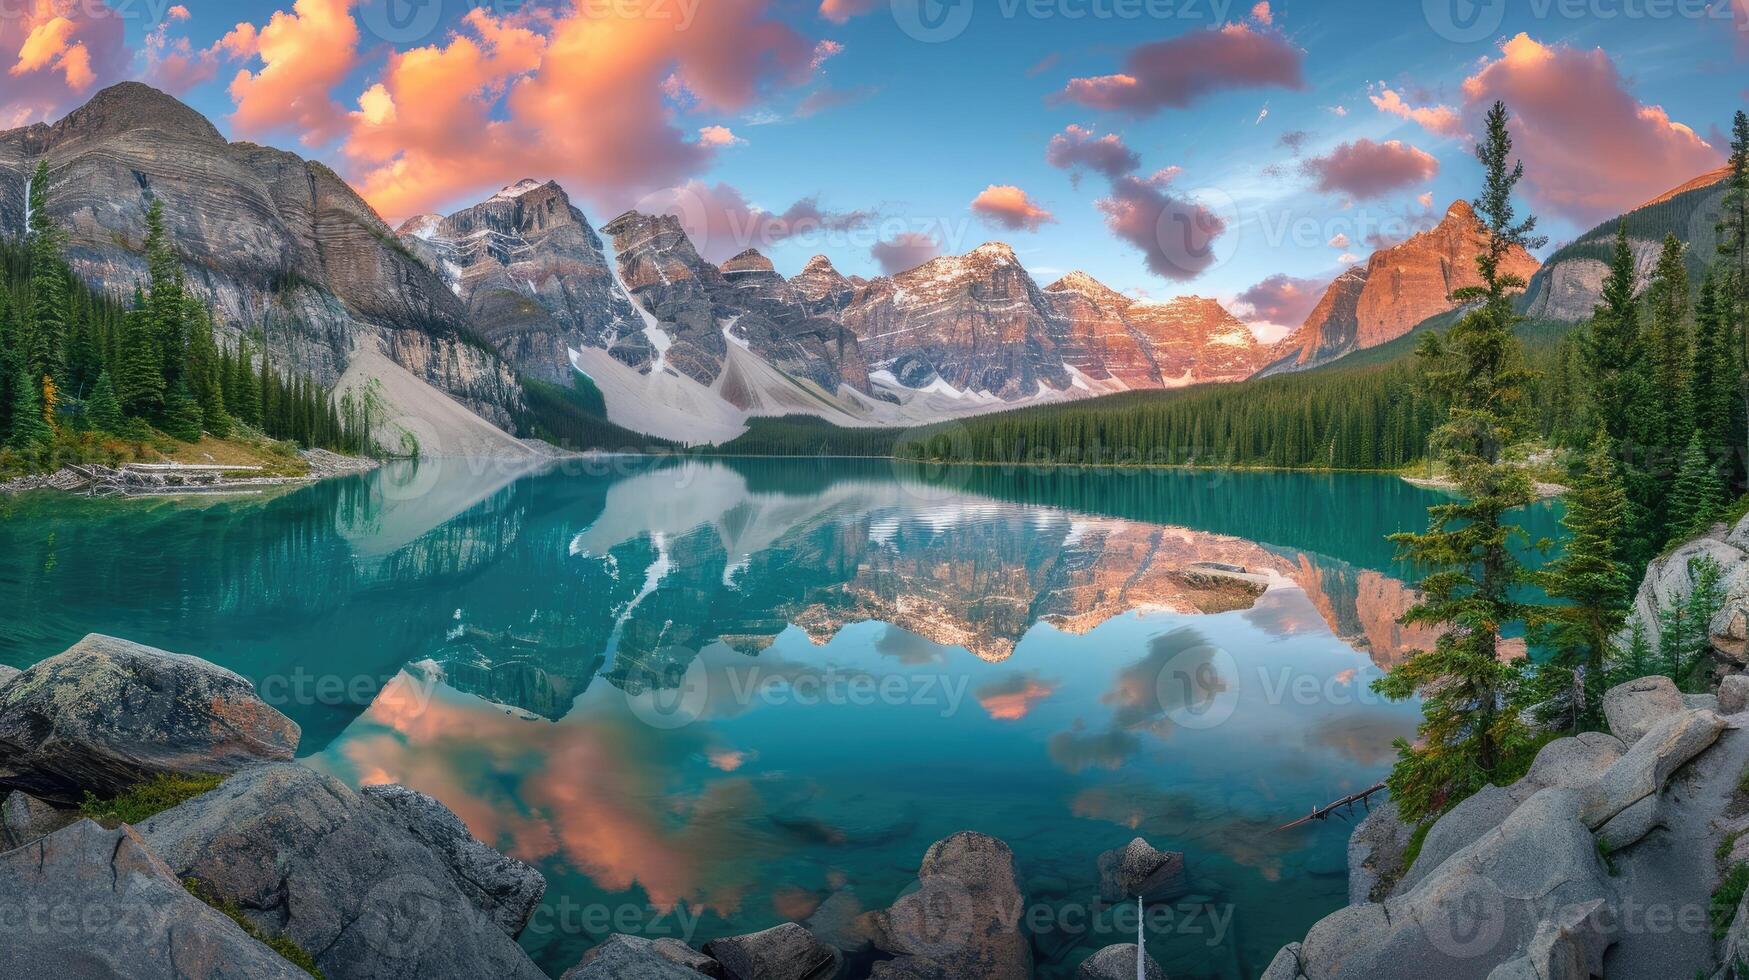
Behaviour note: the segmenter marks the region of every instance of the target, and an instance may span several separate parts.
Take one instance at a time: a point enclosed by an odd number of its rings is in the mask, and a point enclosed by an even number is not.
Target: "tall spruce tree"
[[[1561,554],[1536,577],[1549,596],[1564,603],[1546,608],[1541,623],[1555,652],[1550,661],[1536,669],[1537,699],[1542,721],[1572,732],[1598,729],[1601,724],[1602,695],[1609,685],[1607,671],[1613,638],[1622,629],[1631,605],[1631,575],[1620,559],[1620,537],[1628,518],[1628,504],[1611,438],[1600,428],[1593,440],[1583,474],[1565,497],[1566,510],[1561,523],[1570,532]]]
[[[183,285],[181,268],[169,241],[164,225],[162,201],[154,200],[148,208],[146,248],[149,276],[146,312],[146,319],[156,343],[166,389],[182,381],[187,355],[187,329],[184,319]]]
[[[1504,449],[1516,438],[1524,419],[1527,381],[1516,336],[1513,295],[1525,282],[1501,268],[1513,249],[1541,247],[1534,217],[1516,218],[1512,195],[1523,174],[1523,164],[1514,160],[1506,107],[1497,101],[1487,115],[1485,136],[1475,152],[1485,171],[1485,186],[1474,207],[1486,230],[1477,263],[1483,285],[1455,293],[1453,299],[1480,304],[1456,323],[1442,340],[1432,333],[1421,349],[1429,385],[1449,406],[1449,416],[1435,436],[1435,447],[1459,485],[1460,499],[1431,507],[1428,532],[1393,536],[1403,557],[1418,567],[1433,569],[1421,582],[1423,598],[1404,616],[1404,624],[1433,626],[1441,635],[1432,650],[1418,652],[1374,685],[1392,700],[1422,696],[1424,715],[1417,744],[1398,740],[1399,759],[1389,779],[1393,798],[1406,820],[1419,821],[1444,811],[1490,782],[1512,778],[1527,764],[1532,741],[1514,705],[1522,677],[1520,668],[1500,656],[1502,629],[1531,615],[1515,591],[1528,577],[1512,546],[1525,535],[1505,518],[1508,512],[1533,500],[1531,480],[1521,468],[1503,462]]]
[[[1730,459],[1733,455],[1738,381],[1733,356],[1733,340],[1728,297],[1722,294],[1714,270],[1709,268],[1695,303],[1693,361],[1690,372],[1690,399],[1696,428],[1708,453],[1716,459]]]
[[[1637,277],[1634,253],[1624,224],[1620,224],[1614,241],[1608,273],[1603,283],[1600,302],[1585,333],[1582,345],[1591,385],[1593,408],[1619,453],[1628,447],[1635,436],[1633,424],[1634,408],[1642,400],[1641,346],[1639,308],[1634,295]]]
[[[6,446],[33,463],[42,461],[52,444],[53,432],[43,417],[39,386],[22,369],[13,385],[14,398],[12,412],[11,429]]]
[[[1700,433],[1696,431],[1683,454],[1670,497],[1668,509],[1668,542],[1681,542],[1702,532],[1714,522],[1722,510],[1725,500],[1724,489],[1717,476],[1715,464],[1702,443]]]
[[[136,292],[136,307],[123,318],[116,362],[115,387],[125,413],[135,417],[155,417],[161,409],[166,388],[157,336],[142,297]]]
[[[86,405],[86,418],[89,428],[112,434],[118,433],[121,429],[123,421],[121,406],[107,371],[99,374]]]
[[[39,385],[43,377],[58,377],[62,371],[68,327],[70,298],[61,251],[61,233],[47,209],[50,173],[45,160],[39,164],[33,175],[29,194],[30,202],[29,243],[30,273],[29,277],[30,311],[27,327],[26,364],[30,376]]]
[[[1744,417],[1749,420],[1749,115],[1738,109],[1733,119],[1730,157],[1719,226],[1717,250],[1727,270],[1722,287],[1728,303],[1728,320],[1732,327],[1741,404]],[[1749,446],[1745,446],[1745,458],[1749,461]],[[1749,429],[1745,429],[1745,439],[1749,441]]]
[[[1655,397],[1646,400],[1640,436],[1654,457],[1671,462],[1679,457],[1695,428],[1689,375],[1693,360],[1691,331],[1688,320],[1690,289],[1684,258],[1684,244],[1673,234],[1666,235],[1647,293],[1650,317],[1645,339],[1650,385]]]

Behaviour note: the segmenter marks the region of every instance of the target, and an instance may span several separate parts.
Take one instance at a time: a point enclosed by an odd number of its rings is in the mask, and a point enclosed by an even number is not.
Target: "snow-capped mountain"
[[[466,304],[478,331],[524,374],[555,382],[569,377],[567,350],[580,346],[646,348],[641,319],[616,281],[599,237],[557,183],[525,179],[506,187],[485,201],[448,216],[422,215],[405,222],[397,232],[402,243],[445,279],[451,290]]]

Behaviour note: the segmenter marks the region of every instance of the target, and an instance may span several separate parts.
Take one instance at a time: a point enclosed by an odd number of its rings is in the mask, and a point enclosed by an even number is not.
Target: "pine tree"
[[[1731,286],[1740,305],[1749,304],[1749,115],[1740,109],[1734,114],[1725,198],[1722,203],[1717,250],[1727,261]]]
[[[1683,257],[1684,245],[1674,234],[1667,234],[1647,294],[1651,317],[1646,342],[1651,390],[1656,397],[1648,399],[1641,438],[1657,458],[1672,459],[1678,455],[1696,426],[1689,397],[1692,343],[1688,321],[1689,282]]]
[[[43,417],[39,388],[22,370],[15,378],[13,386],[12,428],[7,443],[8,448],[29,460],[36,461],[43,457],[52,444],[53,432]]]
[[[200,407],[190,394],[185,383],[179,380],[166,392],[161,428],[174,438],[188,443],[198,442],[201,437],[203,419]]]
[[[1593,406],[1618,453],[1627,448],[1635,436],[1632,423],[1635,407],[1641,401],[1641,358],[1639,312],[1635,297],[1636,272],[1634,255],[1624,224],[1618,226],[1608,273],[1603,283],[1601,301],[1584,336],[1582,347],[1591,384]]]
[[[1422,696],[1424,718],[1418,730],[1419,744],[1398,740],[1399,759],[1388,782],[1403,818],[1414,822],[1442,812],[1488,783],[1511,778],[1527,764],[1532,742],[1514,706],[1521,680],[1520,668],[1500,658],[1501,629],[1531,617],[1516,591],[1529,577],[1509,546],[1524,535],[1504,515],[1534,499],[1530,479],[1522,470],[1501,461],[1523,422],[1526,382],[1514,329],[1513,294],[1524,281],[1501,271],[1502,262],[1515,247],[1540,248],[1534,216],[1517,221],[1511,194],[1524,173],[1522,163],[1513,161],[1506,106],[1496,102],[1486,117],[1486,135],[1476,153],[1485,170],[1485,187],[1474,206],[1487,231],[1477,262],[1483,285],[1454,294],[1454,300],[1481,302],[1440,340],[1434,333],[1422,348],[1429,387],[1449,404],[1449,417],[1434,441],[1460,488],[1461,499],[1431,507],[1428,532],[1393,536],[1403,557],[1418,567],[1434,569],[1421,583],[1423,598],[1404,618],[1404,624],[1433,626],[1441,632],[1433,650],[1416,653],[1374,686],[1393,700]]]
[[[115,434],[121,430],[123,419],[120,403],[108,374],[104,372],[99,375],[86,405],[86,417],[90,428],[100,431]]]
[[[146,315],[151,333],[156,342],[161,369],[167,388],[182,379],[187,353],[187,330],[184,320],[183,286],[180,264],[169,244],[163,221],[162,201],[154,200],[147,211],[147,236],[145,245],[149,274]]]
[[[1722,295],[1714,271],[1709,269],[1695,304],[1693,360],[1690,372],[1690,398],[1697,430],[1708,453],[1719,459],[1730,459],[1736,422],[1737,377],[1733,357],[1733,339],[1727,297]]]
[[[1700,433],[1696,431],[1681,458],[1681,463],[1670,497],[1668,513],[1669,541],[1680,542],[1699,534],[1715,521],[1723,507],[1725,496],[1713,464],[1702,443]]]
[[[250,346],[246,338],[240,338],[234,364],[234,375],[225,390],[229,412],[236,419],[258,429],[263,426],[260,411],[260,391],[254,371]]]
[[[164,403],[165,383],[157,337],[143,303],[137,303],[136,308],[124,317],[117,361],[116,388],[125,413],[132,417],[155,417]]]
[[[15,380],[24,369],[22,348],[23,340],[23,330],[12,301],[10,291],[0,282],[0,444],[4,443],[10,433],[13,403],[15,396],[13,388]]]
[[[69,291],[61,255],[61,234],[47,211],[49,171],[45,160],[37,166],[30,188],[31,218],[29,232],[30,275],[29,286],[31,301],[27,336],[26,365],[32,377],[58,376],[63,369],[69,310]]]
[[[1553,659],[1536,671],[1543,719],[1574,732],[1597,729],[1601,722],[1602,693],[1608,688],[1607,661],[1613,637],[1621,630],[1631,604],[1631,576],[1621,559],[1619,537],[1627,522],[1628,504],[1609,436],[1600,429],[1593,441],[1583,475],[1568,494],[1562,524],[1570,533],[1561,556],[1552,562],[1536,577],[1550,597],[1566,603],[1547,608],[1542,621],[1555,652]]]
[[[205,429],[221,439],[229,436],[232,422],[226,408],[223,387],[222,360],[213,337],[210,314],[192,297],[185,296],[183,320],[188,325],[187,380],[191,393],[200,406]]]

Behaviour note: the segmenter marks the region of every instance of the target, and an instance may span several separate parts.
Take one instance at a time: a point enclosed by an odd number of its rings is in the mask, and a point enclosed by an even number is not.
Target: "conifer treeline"
[[[123,304],[77,281],[63,258],[64,236],[47,211],[50,172],[44,162],[29,181],[26,239],[0,245],[0,445],[6,469],[40,469],[100,456],[103,436],[145,442],[158,432],[184,442],[197,442],[204,432],[223,439],[242,429],[312,447],[358,452],[368,450],[370,421],[365,405],[344,399],[338,405],[324,386],[280,370],[243,335],[235,345],[221,345],[215,337],[211,312],[184,284],[181,264],[166,233],[161,203],[153,201],[147,215],[147,282],[137,285],[130,304]]]

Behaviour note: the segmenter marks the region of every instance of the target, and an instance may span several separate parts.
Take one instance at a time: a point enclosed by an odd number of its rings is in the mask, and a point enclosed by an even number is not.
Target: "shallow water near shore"
[[[1148,948],[1173,977],[1254,977],[1279,947],[1346,901],[1346,819],[1276,832],[1311,808],[1378,782],[1419,715],[1415,705],[1382,702],[1367,684],[1431,638],[1395,623],[1414,599],[1385,534],[1421,528],[1436,494],[1381,475],[923,468],[882,462],[745,460],[676,463],[625,458],[569,471],[511,471],[458,459],[399,465],[261,500],[104,502],[35,494],[0,503],[0,662],[25,667],[96,631],[207,658],[242,673],[302,728],[305,761],[352,783],[398,781],[442,799],[484,840],[541,868],[550,887],[522,943],[554,977],[612,931],[703,941],[815,916],[817,927],[893,902],[931,842],[966,828],[1002,837],[1014,850],[1041,977],[1066,977],[1099,946],[1135,940],[1134,914],[1098,906],[1096,856],[1137,836],[1187,855],[1189,894],[1149,913]],[[1523,516],[1533,538],[1556,536],[1559,503],[1541,502]]]

